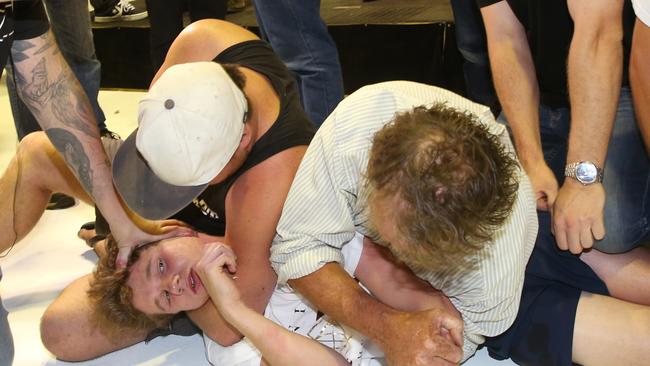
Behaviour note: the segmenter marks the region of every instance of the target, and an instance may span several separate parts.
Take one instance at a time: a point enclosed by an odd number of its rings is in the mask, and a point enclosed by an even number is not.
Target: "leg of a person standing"
[[[194,22],[203,19],[225,19],[227,8],[227,0],[189,0],[189,12],[191,21]]]
[[[62,53],[84,89],[94,110],[100,132],[106,131],[105,116],[97,101],[101,78],[101,65],[95,54],[95,49],[87,4],[86,0],[44,0],[52,29]]]
[[[8,314],[2,303],[1,295],[0,297],[0,366],[11,366],[13,361],[14,351],[13,340],[11,332],[8,321]],[[0,282],[2,278],[2,272],[0,267]]]
[[[184,9],[184,5],[182,0],[147,0],[146,2],[150,23],[150,55],[154,73],[160,68],[173,41],[183,28],[183,21],[182,16]]]
[[[101,75],[101,66],[95,55],[95,51],[90,24],[87,2],[82,0],[44,0],[52,29],[62,54],[80,82],[85,91],[94,110],[100,132],[106,131],[105,116],[98,103],[97,98]],[[15,124],[19,140],[31,132],[41,130],[39,125],[28,109],[20,99],[17,94],[13,77],[13,71],[10,62],[7,66],[7,86]]]
[[[320,0],[288,0],[266,1],[254,0],[257,19],[263,36],[271,45],[274,50],[296,76],[303,106],[313,123],[318,127],[341,100],[343,96],[343,88],[342,75],[336,45],[327,30],[327,26],[320,16]]]
[[[630,250],[650,240],[650,163],[636,119],[630,89],[622,87],[615,120],[604,169],[604,177],[603,184],[606,192],[605,213],[605,224],[606,232],[604,240],[594,242],[594,248],[607,253],[622,253]]]
[[[452,0],[451,2],[454,18],[455,32],[457,47],[464,59],[463,70],[465,85],[468,98],[476,102],[490,107],[494,109],[498,104],[498,99],[493,85],[490,68],[485,30],[480,12],[475,0]]]

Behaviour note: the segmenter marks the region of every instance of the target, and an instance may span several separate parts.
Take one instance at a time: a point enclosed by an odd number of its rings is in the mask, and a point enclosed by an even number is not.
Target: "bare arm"
[[[538,209],[547,210],[553,205],[557,194],[557,182],[552,172],[545,163],[541,143],[539,120],[539,89],[533,62],[525,31],[521,24],[506,1],[502,1],[480,9],[484,20],[488,44],[488,50],[495,86],[499,99],[512,130],[518,155],[522,165],[530,178],[536,195]]]
[[[648,67],[648,55],[650,55],[650,28],[644,23],[637,19],[634,29],[633,39],[630,63],[630,82],[633,92],[634,106],[639,126],[649,155],[650,155],[650,67]]]
[[[86,192],[90,194],[110,224],[113,233],[122,245],[134,245],[158,239],[142,231],[131,221],[122,206],[113,186],[109,162],[101,144],[94,114],[85,93],[74,75],[63,58],[50,31],[33,39],[15,41],[12,48],[12,56],[15,66],[17,87],[21,98],[29,108]]]
[[[225,245],[215,243],[207,245],[202,258],[197,265],[198,272],[215,306],[226,321],[237,329],[251,341],[263,355],[264,360],[263,364],[280,365],[350,365],[347,361],[334,350],[324,346],[309,338],[289,331],[263,316],[258,312],[249,308],[242,300],[240,292],[230,276],[236,269],[235,259],[231,250]],[[230,272],[225,271],[226,267]]]
[[[571,107],[571,126],[567,159],[567,163],[589,160],[603,167],[615,117],[621,85],[622,61],[622,16],[623,0],[569,0],[568,5],[575,27],[568,58],[568,78]],[[561,249],[569,249],[574,255],[592,246],[594,239],[602,239],[605,234],[603,214],[605,199],[605,192],[601,183],[584,186],[573,179],[566,179],[560,190],[553,214],[554,231],[558,245]]]
[[[461,316],[448,299],[442,292],[432,287],[431,284],[419,278],[405,265],[397,262],[389,250],[376,244],[366,237],[364,238],[362,255],[355,271],[355,277],[380,301],[396,309],[406,311],[419,311],[434,308],[446,309],[461,321]],[[462,346],[462,329],[455,329],[454,340],[458,345]]]
[[[385,353],[389,364],[432,365],[447,365],[461,362],[462,350],[441,329],[448,330],[462,328],[462,323],[456,317],[441,309],[434,309],[418,312],[400,312],[381,303],[371,297],[336,263],[328,263],[315,272],[301,278],[290,280],[289,284],[309,300],[317,308],[335,320],[360,331],[378,344]]]
[[[244,304],[259,313],[263,313],[276,284],[276,276],[269,262],[269,250],[287,193],[306,147],[302,146],[289,149],[279,153],[259,164],[240,177],[231,189],[226,200],[226,211],[228,215],[225,242],[233,248],[238,257],[238,279],[236,283]],[[237,342],[242,336],[236,329],[230,326],[209,302],[201,308],[189,314],[192,320],[196,322],[204,332],[219,344],[226,346]]]

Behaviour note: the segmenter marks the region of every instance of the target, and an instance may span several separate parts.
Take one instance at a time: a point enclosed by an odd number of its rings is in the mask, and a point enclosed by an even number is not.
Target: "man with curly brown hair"
[[[534,245],[537,232],[537,218],[533,193],[529,181],[518,165],[506,128],[496,123],[489,109],[443,89],[411,82],[395,81],[366,86],[344,99],[317,132],[302,161],[286,201],[271,251],[271,261],[281,284],[287,282],[325,314],[367,336],[382,348],[390,365],[441,365],[456,364],[469,358],[486,337],[498,335],[508,329],[517,315],[526,265]],[[342,269],[341,249],[357,231],[386,246],[420,277],[445,294],[463,317],[464,342],[455,342],[449,332],[459,331],[445,322],[453,316],[443,307],[415,313],[400,312],[367,295]]]

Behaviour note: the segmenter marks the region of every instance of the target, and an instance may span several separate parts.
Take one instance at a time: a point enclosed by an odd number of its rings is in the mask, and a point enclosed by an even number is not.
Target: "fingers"
[[[584,249],[588,249],[592,247],[594,241],[594,237],[592,233],[593,228],[589,225],[583,225],[580,230],[580,236],[579,240],[581,252]],[[579,254],[580,252],[576,253],[573,254]]]
[[[597,219],[595,223],[591,229],[593,236],[596,240],[601,240],[605,237],[606,231],[605,229],[603,216],[601,215],[599,219]]]
[[[116,268],[119,269],[125,268],[128,262],[128,261],[132,248],[131,246],[120,246],[116,260]]]
[[[463,343],[463,334],[464,324],[462,320],[454,316],[445,316],[442,320],[442,328],[449,332],[453,341],[458,347],[462,347]]]
[[[540,191],[536,193],[536,201],[537,209],[541,211],[548,211],[549,209],[548,199],[547,195]]]
[[[222,243],[207,243],[205,246],[202,258],[200,260],[197,265],[199,267],[206,271],[214,268],[221,270],[225,266],[229,272],[234,273],[236,272],[236,256],[233,251],[229,246]]]
[[[462,359],[463,353],[462,349],[458,346],[454,344],[454,342],[444,337],[440,337],[437,346],[437,357],[457,365]]]

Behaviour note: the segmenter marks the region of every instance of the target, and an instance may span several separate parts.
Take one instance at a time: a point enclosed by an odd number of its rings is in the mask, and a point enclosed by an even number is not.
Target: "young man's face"
[[[133,289],[133,296],[132,301],[135,308],[147,314],[173,314],[183,311],[197,309],[205,303],[209,297],[194,267],[202,256],[204,244],[199,238],[190,236],[191,237],[178,237],[161,241],[160,243],[144,250],[137,261],[132,266],[127,284]]]

